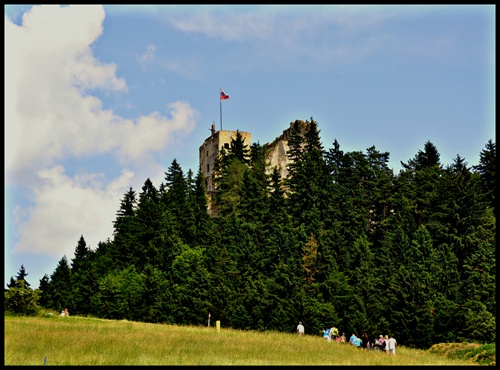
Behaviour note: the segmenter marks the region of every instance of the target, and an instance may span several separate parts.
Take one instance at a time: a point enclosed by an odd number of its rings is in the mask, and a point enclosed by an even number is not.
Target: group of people
[[[363,333],[361,337],[357,337],[354,332],[353,332],[350,338],[349,343],[365,350],[383,351],[387,354],[391,353],[395,356],[396,352],[397,341],[392,334],[383,336],[384,335],[380,335],[378,339],[370,340],[367,334]]]
[[[323,332],[323,339],[324,337],[327,341],[331,341],[333,337],[336,341],[342,342],[342,336],[339,335],[339,330],[334,326],[332,327],[323,329],[322,334]],[[345,336],[343,333],[343,342],[345,342]]]
[[[350,345],[356,346],[364,350],[384,351],[387,355],[390,353],[394,355],[396,354],[397,341],[392,334],[383,336],[381,334],[378,339],[371,340],[366,333],[363,333],[361,337],[357,337],[354,332],[353,332],[349,340]],[[322,333],[324,338],[328,341],[331,341],[333,337],[338,342],[343,343],[347,343],[345,333],[339,334],[339,330],[334,326],[332,327],[323,329]],[[304,335],[305,330],[302,322],[299,322],[296,331],[299,335]]]
[[[69,316],[69,312],[67,308],[65,308],[65,309],[61,311],[61,316]]]

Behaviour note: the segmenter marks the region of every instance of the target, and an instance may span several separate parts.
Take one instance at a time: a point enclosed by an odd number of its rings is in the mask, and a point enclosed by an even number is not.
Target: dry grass
[[[241,331],[222,328],[219,332],[213,327],[192,327],[107,320],[81,317],[61,317],[55,315],[51,317],[19,317],[5,316],[5,365],[42,365],[46,359],[46,365],[382,365],[473,365],[473,362],[452,359],[435,353],[399,347],[395,356],[371,351],[366,351],[333,341],[329,342],[318,336],[299,336],[288,333]]]

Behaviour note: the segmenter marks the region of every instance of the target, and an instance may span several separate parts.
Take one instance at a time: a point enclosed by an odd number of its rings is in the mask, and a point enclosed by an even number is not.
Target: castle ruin
[[[215,124],[212,124],[211,129],[211,134],[199,148],[199,155],[200,167],[204,177],[206,190],[209,195],[214,193],[216,190],[212,180],[212,176],[214,172],[215,162],[220,153],[221,149],[224,148],[229,149],[232,139],[235,138],[238,131],[222,130],[216,131]],[[239,131],[243,139],[245,145],[249,147],[251,146],[251,133]]]
[[[199,155],[200,167],[204,177],[206,190],[209,196],[213,194],[216,190],[212,180],[212,176],[214,172],[215,162],[220,153],[220,151],[223,147],[229,149],[232,139],[236,137],[237,132],[239,132],[244,140],[244,144],[250,148],[252,144],[252,136],[249,132],[222,130],[216,131],[215,124],[211,125],[211,134],[199,148]],[[269,174],[276,166],[280,172],[281,178],[285,179],[288,175],[287,166],[289,162],[287,154],[289,147],[288,142],[290,138],[292,129],[294,122],[290,122],[290,127],[283,131],[281,135],[275,139],[272,143],[265,144],[268,150],[267,159],[269,166],[267,166]],[[309,122],[299,121],[300,134],[304,135],[309,127]]]
[[[282,134],[278,137],[270,144],[266,144],[268,149],[267,160],[269,164],[268,168],[268,172],[272,171],[274,167],[277,167],[280,172],[281,178],[284,179],[288,177],[288,171],[287,166],[289,163],[288,155],[289,147],[288,142],[290,138],[292,129],[294,122],[290,122],[290,125],[288,129],[284,130]],[[309,124],[303,121],[299,121],[300,134],[304,135],[309,128]]]

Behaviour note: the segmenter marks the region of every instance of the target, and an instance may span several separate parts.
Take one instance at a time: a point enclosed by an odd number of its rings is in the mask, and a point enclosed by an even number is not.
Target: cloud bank
[[[156,158],[175,139],[188,135],[195,127],[198,114],[186,101],[165,102],[169,116],[154,112],[138,117],[123,117],[104,107],[97,93],[127,94],[128,89],[125,77],[117,75],[117,66],[111,63],[104,63],[93,56],[92,45],[103,33],[104,9],[100,6],[67,6],[46,5],[34,7],[24,15],[19,26],[5,16],[5,171],[6,195],[12,189],[23,189],[30,199],[15,207],[12,217],[16,232],[16,243],[13,251],[45,254],[60,257],[67,255],[70,259],[81,234],[89,246],[95,248],[99,242],[112,237],[112,223],[124,193],[131,187],[141,186],[145,179],[165,170]],[[112,160],[114,178],[109,178],[111,173],[95,172],[83,165],[75,174],[67,174],[66,163],[91,158],[99,161],[100,157]]]

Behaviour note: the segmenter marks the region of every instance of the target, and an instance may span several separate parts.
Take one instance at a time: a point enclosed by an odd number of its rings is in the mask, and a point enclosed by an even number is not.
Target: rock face
[[[199,149],[199,158],[201,170],[205,179],[205,186],[209,196],[215,192],[215,187],[212,181],[212,175],[214,171],[215,161],[223,147],[229,148],[231,141],[236,135],[239,132],[244,140],[244,144],[250,148],[252,144],[252,136],[249,132],[223,130],[216,131],[214,123],[211,128],[211,136],[206,139]],[[294,122],[290,122],[290,127],[286,130],[270,144],[266,144],[268,151],[267,159],[269,163],[268,170],[269,174],[276,166],[278,168],[282,179],[286,178],[288,174],[287,166],[289,162],[287,155],[289,148],[288,142],[290,138],[292,129]],[[298,121],[302,136],[308,130],[310,122]]]

